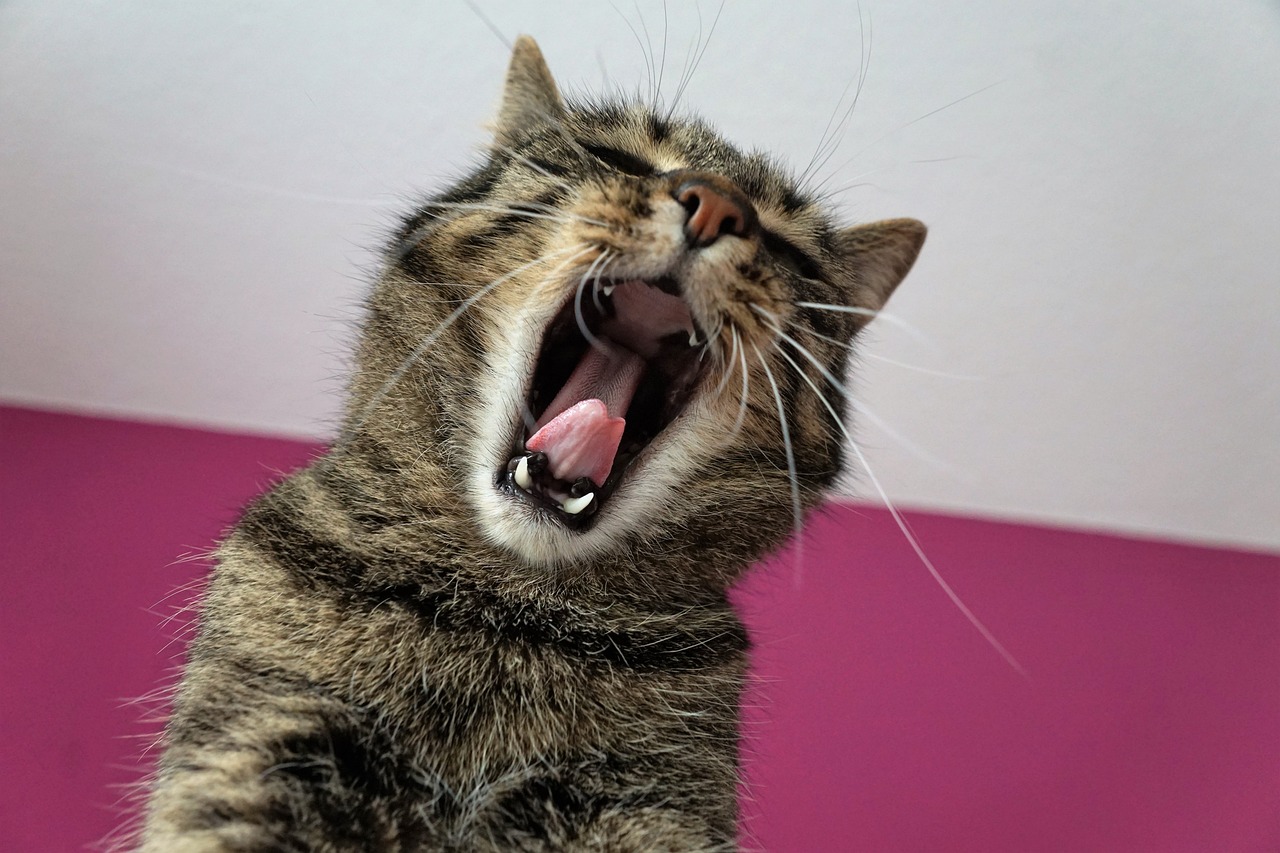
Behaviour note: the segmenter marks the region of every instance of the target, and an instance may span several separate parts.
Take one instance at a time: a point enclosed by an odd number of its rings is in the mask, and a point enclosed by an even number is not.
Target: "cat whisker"
[[[514,147],[495,141],[491,142],[494,148],[565,190],[571,194],[576,194],[578,190],[566,181],[557,176],[530,158],[518,152]]]
[[[751,347],[759,360],[769,382],[775,399],[789,475],[792,503],[796,557],[797,578],[802,568],[803,561],[801,532],[803,521],[798,473],[790,433],[790,429],[779,387],[771,369],[760,350],[752,342]]]
[[[780,337],[788,343],[816,367],[826,381],[842,394],[857,413],[865,417],[902,446],[922,460],[944,470],[953,471],[953,467],[929,452],[919,445],[902,435],[855,397],[844,384],[803,345],[784,331],[776,322],[776,316],[759,306],[752,305],[753,310],[762,315],[766,324]]]
[[[699,48],[697,43],[701,41],[702,31],[702,18],[700,7],[696,7],[699,21],[699,27],[695,47],[696,57],[681,79],[671,104],[667,110],[665,120],[670,121],[679,103],[698,68],[713,37],[727,0],[721,0],[706,39]]]
[[[885,490],[872,470],[860,447],[850,438],[849,443],[871,482],[902,533],[919,559],[940,587],[956,607],[984,638],[1019,675],[1028,679],[1029,675],[1019,662],[999,641],[985,625],[970,609],[946,581],[925,552],[898,509],[889,498]]]
[[[681,67],[681,72],[677,82],[676,95],[673,101],[672,107],[666,114],[666,119],[670,120],[675,105],[683,91],[691,74],[694,57],[700,45],[703,31],[703,19],[700,4],[695,2],[695,10],[698,21],[698,28],[695,38],[687,46],[684,60]]]
[[[866,19],[865,29],[862,7],[859,1],[858,6],[860,53],[857,75],[846,84],[839,98],[811,160],[797,180],[802,185],[820,170],[839,149],[861,94],[869,69],[873,39],[873,33],[869,13]],[[856,87],[853,98],[847,109],[833,128],[835,117],[839,112],[849,89],[856,81]]]
[[[592,347],[607,352],[611,349],[591,332],[585,320],[582,304],[582,299],[587,282],[592,279],[595,285],[599,283],[598,269],[601,275],[604,269],[603,264],[607,267],[612,251],[606,250],[592,261],[581,278],[577,287],[574,299],[574,306],[575,318],[580,331]]]
[[[739,339],[736,327],[730,324],[732,349],[725,353],[722,348],[719,352],[722,371],[722,375],[713,395],[718,401],[725,389],[736,365],[735,361],[739,344]],[[719,330],[716,335],[710,336],[711,340],[719,340]]]
[[[534,210],[527,210],[516,207],[503,207],[470,203],[424,202],[419,207],[431,207],[443,209],[457,209],[485,211],[534,219],[565,223],[579,222],[600,227],[609,227],[607,222],[560,211],[545,205],[525,204]],[[407,256],[425,235],[435,228],[440,219],[432,218],[420,225],[398,243],[395,254],[401,257]],[[545,213],[536,208],[546,209]]]
[[[703,361],[708,353],[711,352],[723,368],[725,362],[724,353],[720,344],[720,337],[723,331],[724,326],[724,322],[723,318],[718,318],[717,324],[711,332],[707,333],[702,342],[701,350],[699,354],[699,362]]]
[[[393,208],[402,206],[403,202],[395,198],[375,199],[331,195],[287,188],[259,182],[240,179],[207,171],[172,165],[158,161],[133,158],[121,158],[122,161],[163,172],[167,172],[210,184],[279,198],[323,204],[342,205],[375,208]]]
[[[831,416],[833,424],[838,428],[857,457],[862,468],[867,474],[879,496],[912,549],[938,585],[967,620],[1014,670],[1024,677],[1028,677],[1028,673],[1011,653],[1004,647],[950,586],[924,551],[918,540],[872,470],[865,455],[826,396],[794,359],[793,360],[775,340],[774,346],[810,387]]]
[[[521,201],[514,201],[511,206],[470,202],[450,202],[428,201],[422,203],[419,207],[435,208],[449,210],[484,211],[508,215],[514,215],[532,219],[542,219],[560,222],[580,222],[606,228],[610,224],[600,220],[563,211],[547,205]]]
[[[648,87],[650,94],[650,103],[654,102],[656,98],[654,89],[655,73],[653,58],[651,52],[651,45],[647,48],[639,33],[628,17],[621,11],[615,3],[610,0],[610,6],[614,11],[624,22],[632,34],[645,62],[648,78]]]
[[[739,334],[735,325],[733,329],[735,344],[735,348],[738,352],[742,375],[741,395],[739,407],[734,423],[730,431],[730,439],[737,437],[744,423],[748,408],[749,396],[749,372],[745,354],[745,345],[738,347]]]
[[[867,169],[849,178],[847,182],[833,188],[827,187],[844,169],[854,161],[847,161],[838,169],[833,170],[820,182],[811,189],[813,193],[827,199],[833,199],[851,190],[863,187],[880,187],[880,185],[863,179],[874,175],[887,173],[901,168],[906,165],[941,163],[958,160],[975,159],[972,155],[955,155],[955,156],[919,159],[891,163]]]
[[[663,72],[665,65],[665,2],[664,6],[664,43],[662,59],[659,63],[646,22],[637,0],[633,0],[633,7],[636,12],[644,35],[648,50],[650,77],[650,109],[656,109],[661,93],[661,87]]]
[[[823,169],[840,148],[846,135],[868,74],[874,45],[874,30],[869,10],[866,19],[865,42],[862,38],[863,28],[861,3],[858,4],[860,40],[863,50],[860,61],[858,84],[848,110],[840,123],[826,153],[815,165],[814,175]]]
[[[659,64],[659,71],[656,89],[656,96],[653,105],[653,110],[657,108],[658,102],[661,97],[661,91],[665,69],[668,44],[668,29],[669,23],[667,2],[663,0],[663,28],[662,55]]]
[[[368,418],[390,391],[413,366],[418,363],[440,336],[464,313],[473,305],[501,284],[530,269],[576,250],[574,254],[555,269],[560,270],[595,247],[571,246],[541,256],[508,272],[492,281],[466,300],[443,320],[409,353],[362,407],[350,426],[344,430],[332,447],[334,452],[326,459],[335,460],[351,440],[363,427]]]
[[[845,183],[832,189],[828,186],[835,177],[839,174],[839,170],[834,170],[821,181],[812,187],[813,192],[825,198],[834,198],[852,190],[863,187],[872,187],[879,188],[879,185],[863,179],[868,177],[889,172],[899,168],[901,164],[890,164],[866,170],[852,177]]]
[[[604,270],[602,268],[601,274],[596,277],[592,284],[592,299],[596,309],[603,314],[605,309],[600,297],[601,292],[607,288],[603,283],[602,278]]]
[[[491,144],[495,149],[505,154],[556,185],[571,195],[578,195],[582,185],[576,186],[564,180],[531,158],[519,153],[515,147],[494,140]],[[558,117],[547,116],[553,122],[556,130],[571,150],[573,154],[583,161],[583,166],[594,167],[595,163],[576,140],[565,131]],[[583,184],[598,178],[593,167],[592,171],[585,172],[578,176]],[[554,212],[558,209],[548,205],[536,205],[522,203],[549,212]],[[596,224],[605,227],[605,223],[593,220],[585,220],[592,224]]]
[[[898,367],[927,375],[956,380],[982,382],[988,381],[986,376],[967,374],[960,374],[942,371],[911,364],[873,353],[864,353],[864,357],[889,364]]]
[[[934,348],[938,347],[936,342],[916,326],[896,316],[881,310],[876,310],[855,306],[837,305],[804,301],[794,303],[796,307],[845,313],[876,319],[902,329],[919,342]]]
[[[864,154],[886,140],[917,123],[980,94],[1004,82],[1003,80],[998,80],[966,95],[928,112],[891,130],[877,138],[856,152],[839,166],[833,170],[832,174],[838,174]]]
[[[968,381],[986,381],[987,377],[977,375],[959,374],[942,371],[911,364],[873,353],[865,352],[856,349],[851,341],[843,341],[820,333],[803,324],[791,321],[792,325],[811,336],[854,352],[861,358],[880,361],[902,368],[929,375],[952,379]]]
[[[466,4],[477,17],[506,48],[510,52],[514,50],[514,45],[511,41],[482,10],[474,0],[463,0]]]

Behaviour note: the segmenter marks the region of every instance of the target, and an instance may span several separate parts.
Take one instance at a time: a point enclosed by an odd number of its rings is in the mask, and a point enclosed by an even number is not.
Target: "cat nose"
[[[687,171],[672,174],[672,195],[689,212],[684,228],[685,234],[691,246],[698,248],[709,246],[722,236],[729,234],[744,238],[754,233],[757,223],[756,211],[747,196],[729,180],[715,174]]]

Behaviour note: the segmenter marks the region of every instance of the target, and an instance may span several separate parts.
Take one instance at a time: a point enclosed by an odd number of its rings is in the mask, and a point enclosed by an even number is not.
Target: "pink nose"
[[[749,199],[726,179],[706,173],[691,173],[685,172],[672,194],[689,213],[684,230],[692,246],[700,248],[709,246],[722,236],[729,234],[739,237],[746,237],[754,231],[756,223],[756,213]]]

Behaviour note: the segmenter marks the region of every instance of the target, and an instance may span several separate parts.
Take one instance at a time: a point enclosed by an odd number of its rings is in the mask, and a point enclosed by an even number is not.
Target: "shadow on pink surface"
[[[754,678],[745,725],[744,843],[771,851],[1275,851],[1280,844],[1280,557],[914,513],[909,519],[937,566],[1030,674],[1025,680],[1010,668],[941,594],[884,511],[836,504],[809,528],[801,568],[785,553],[754,572],[735,595],[755,639]],[[141,724],[139,707],[124,703],[169,681],[181,644],[161,620],[193,594],[173,591],[203,575],[203,563],[174,561],[207,549],[248,500],[281,472],[306,462],[315,445],[0,407],[0,517],[3,521],[0,701],[0,833],[5,851],[69,851],[92,846],[124,821],[121,786],[138,780],[154,725]]]

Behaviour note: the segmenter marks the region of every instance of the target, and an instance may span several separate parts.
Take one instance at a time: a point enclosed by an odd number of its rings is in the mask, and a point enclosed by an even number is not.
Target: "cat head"
[[[769,157],[733,147],[699,120],[673,117],[639,101],[576,102],[563,100],[535,42],[524,36],[515,45],[490,151],[477,171],[421,207],[396,235],[388,267],[371,301],[349,427],[432,460],[432,493],[450,493],[490,543],[533,565],[559,566],[625,556],[655,559],[675,548],[697,547],[703,559],[745,562],[778,544],[833,483],[842,465],[847,349],[909,271],[925,238],[925,226],[909,218],[841,228],[821,199],[807,194]]]

